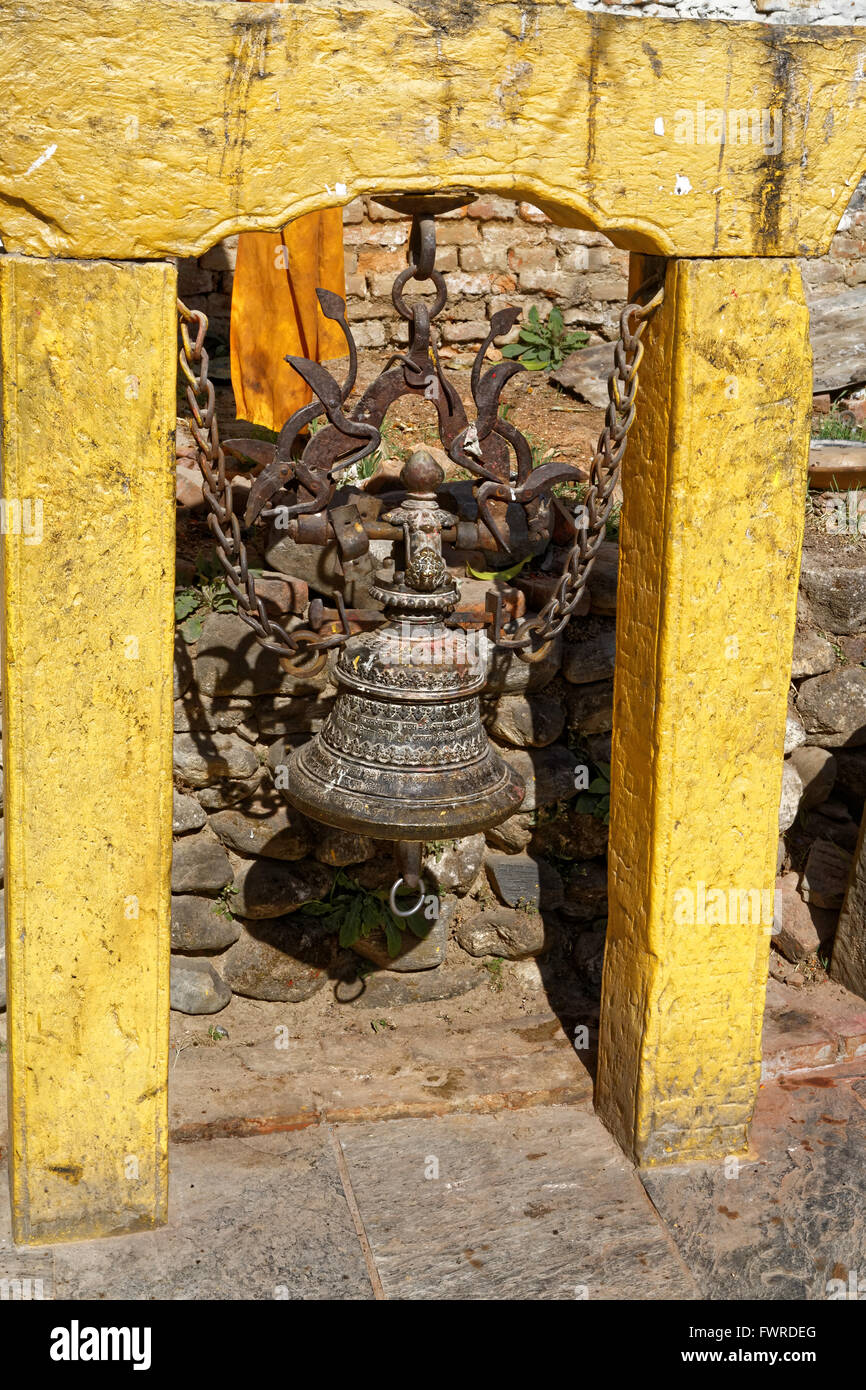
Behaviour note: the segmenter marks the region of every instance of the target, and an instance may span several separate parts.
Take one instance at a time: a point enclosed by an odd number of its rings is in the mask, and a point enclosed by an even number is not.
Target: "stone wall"
[[[211,613],[196,641],[177,640],[175,724],[175,842],[172,911],[172,1006],[188,1013],[219,1011],[235,992],[255,998],[300,1003],[328,985],[353,992],[372,963],[386,972],[458,971],[473,959],[543,957],[551,987],[598,991],[607,915],[605,784],[609,767],[618,545],[607,541],[590,584],[590,602],[542,664],[530,667],[513,658],[493,660],[482,714],[492,742],[526,779],[527,797],[521,812],[485,834],[428,846],[424,876],[440,898],[436,922],[417,920],[425,941],[407,931],[401,956],[391,959],[380,931],[342,950],[334,926],[304,912],[305,902],[326,899],[340,870],[351,880],[347,898],[388,888],[396,875],[390,843],[321,827],[292,810],[279,788],[288,751],[314,735],[332,708],[336,689],[327,670],[312,683],[291,678],[253,642],[246,626],[234,613]],[[862,567],[844,540],[826,535],[822,516],[839,498],[812,498],[802,570],[780,809],[776,918],[771,973],[797,985],[821,977],[829,959],[866,795],[866,596]],[[273,611],[302,606],[308,594],[297,578],[290,584],[271,579],[267,592]],[[483,594],[472,592],[471,601],[483,608]]]
[[[444,273],[449,294],[448,308],[439,320],[445,355],[461,344],[477,344],[486,334],[490,314],[507,305],[520,306],[526,314],[533,304],[544,319],[554,303],[562,308],[565,321],[609,337],[615,334],[619,309],[626,293],[628,254],[615,248],[602,233],[555,227],[543,212],[527,203],[486,195],[468,207],[437,219],[437,267]],[[343,210],[348,318],[358,347],[380,348],[406,343],[408,327],[397,315],[390,300],[393,279],[405,267],[410,221],[367,198],[355,200]],[[237,238],[229,238],[195,261],[180,262],[179,292],[189,305],[206,311],[214,331],[227,338]]]
[[[821,0],[817,3],[802,3],[798,0],[618,0],[574,0],[575,7],[583,10],[610,13],[667,17],[756,21],[774,24],[798,24],[847,25],[862,22],[866,17],[866,3],[862,0]]]
[[[845,289],[866,283],[866,177],[857,187],[834,235],[828,255],[821,258],[800,261],[808,301],[813,302],[829,294],[837,293]]]
[[[349,879],[344,904],[388,888],[397,876],[390,843],[324,827],[295,812],[282,794],[287,752],[316,734],[333,706],[335,691],[330,667],[312,682],[289,676],[235,613],[210,613],[199,628],[178,627],[175,670],[175,840],[172,875],[172,1007],[187,1013],[216,1013],[236,993],[259,999],[301,1003],[329,983],[348,992],[370,986],[361,979],[371,964],[399,973],[439,970],[479,982],[479,959],[545,956],[559,982],[577,978],[598,986],[606,915],[606,808],[603,785],[610,752],[617,546],[606,541],[591,582],[591,607],[541,663],[527,665],[512,655],[491,657],[483,717],[493,742],[523,777],[528,791],[520,813],[484,835],[428,845],[424,877],[438,899],[438,912],[417,914],[398,957],[391,959],[381,930],[361,938],[351,951],[340,946],[337,923],[304,908],[328,899],[340,870]],[[305,603],[307,586],[295,577],[292,585],[273,578],[267,586],[269,607],[286,614]],[[511,589],[505,597],[515,612],[523,610],[523,594]],[[273,566],[281,557],[273,545],[267,554]],[[297,546],[290,566],[298,572]]]
[[[542,956],[551,967],[547,980],[598,989],[607,915],[606,825],[603,782],[610,755],[617,546],[605,541],[591,585],[591,606],[540,666],[495,662],[483,716],[493,742],[527,780],[528,796],[521,812],[487,834],[429,847],[424,872],[439,893],[441,913],[426,942],[408,932],[404,954],[392,961],[378,934],[343,951],[334,932],[301,910],[306,901],[326,898],[340,869],[367,893],[389,886],[395,874],[390,844],[325,828],[294,812],[277,786],[287,751],[320,729],[336,694],[329,671],[312,683],[292,679],[253,641],[246,625],[233,613],[208,615],[196,640],[188,641],[178,623],[175,660],[174,845],[172,876],[172,1008],[187,1013],[216,1013],[237,994],[299,1004],[329,985],[357,991],[371,962],[391,973],[456,968],[469,960]],[[866,590],[845,543],[822,541],[814,524],[803,557],[779,822],[777,918],[771,972],[791,982],[807,983],[829,959],[866,795]],[[305,584],[269,581],[267,602],[275,614],[303,606],[309,596]],[[509,903],[504,863],[537,878],[537,902]],[[0,935],[0,1010],[5,1006],[5,963]]]
[[[842,907],[866,797],[866,593],[861,542],[838,529],[838,510],[844,493],[811,496],[801,573],[780,812],[778,933],[774,941],[781,955],[794,965],[816,958],[829,962],[839,911]]]
[[[436,265],[444,274],[450,301],[441,318],[441,339],[446,348],[480,341],[486,336],[490,315],[505,306],[521,307],[525,316],[534,304],[545,319],[554,303],[560,306],[566,323],[612,336],[627,286],[628,254],[613,247],[604,234],[557,227],[534,205],[489,195],[438,220]],[[379,347],[407,341],[409,326],[395,315],[390,296],[394,276],[405,266],[409,221],[368,199],[357,199],[344,210],[348,315],[359,345]]]

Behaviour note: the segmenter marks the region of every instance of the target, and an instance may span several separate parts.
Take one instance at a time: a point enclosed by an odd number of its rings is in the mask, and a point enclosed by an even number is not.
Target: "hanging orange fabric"
[[[340,329],[322,315],[314,290],[319,286],[345,297],[342,209],[331,209],[299,217],[278,233],[262,232],[240,233],[232,297],[230,338],[232,382],[238,417],[278,432],[292,412],[311,401],[311,392],[284,359],[287,353],[321,361],[346,355],[346,344]]]
[[[311,393],[296,372],[283,360],[286,354],[300,355],[319,361],[346,355],[346,344],[339,327],[323,316],[314,290],[320,286],[345,297],[342,214],[340,208],[304,215],[277,233],[263,232],[242,233],[239,237],[231,307],[231,372],[238,417],[278,432],[289,416],[311,399]]]

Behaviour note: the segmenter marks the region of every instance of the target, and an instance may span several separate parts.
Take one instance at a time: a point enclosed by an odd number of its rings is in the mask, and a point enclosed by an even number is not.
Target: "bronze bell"
[[[479,697],[487,677],[487,635],[447,626],[461,591],[442,558],[443,534],[463,552],[479,548],[513,556],[545,549],[552,534],[551,495],[554,485],[583,482],[582,471],[561,460],[535,461],[528,440],[500,409],[501,390],[523,367],[504,346],[498,361],[484,369],[488,351],[514,329],[521,311],[509,307],[495,310],[472,367],[470,384],[476,415],[470,424],[463,401],[442,368],[432,324],[447,304],[447,282],[436,266],[435,216],[468,204],[476,196],[468,189],[378,195],[377,200],[412,218],[406,268],[393,280],[392,303],[408,326],[408,350],[394,354],[350,407],[359,357],[341,296],[318,289],[320,310],[344,333],[349,363],[342,384],[319,362],[291,355],[285,358],[316,397],[288,419],[249,488],[243,525],[268,516],[298,544],[338,545],[347,582],[355,561],[369,561],[369,539],[403,540],[406,570],[392,578],[382,572],[361,587],[384,606],[384,626],[353,636],[354,625],[381,614],[346,609],[342,594],[326,624],[320,600],[309,605],[309,627],[286,628],[268,612],[250,569],[219,441],[203,343],[207,323],[200,311],[181,310],[185,321],[199,323],[195,346],[183,331],[181,360],[187,375],[211,526],[238,614],[293,676],[313,675],[325,668],[328,648],[339,647],[336,704],[321,733],[292,755],[278,783],[301,812],[332,826],[395,841],[402,875],[391,888],[391,909],[400,916],[414,915],[426,896],[421,881],[422,847],[426,840],[464,836],[501,822],[518,810],[524,795],[523,782],[489,745],[480,717]],[[648,302],[629,304],[623,314],[606,422],[592,461],[582,520],[569,524],[573,539],[554,593],[539,613],[507,632],[497,594],[492,626],[494,647],[537,662],[577,611],[609,517],[628,429],[632,424],[643,328],[664,295],[660,288]],[[440,507],[436,491],[445,476],[429,453],[417,450],[401,473],[407,495],[388,515],[363,516],[359,500],[331,508],[340,475],[377,454],[389,408],[400,398],[423,399],[435,408],[440,444],[471,479],[476,516],[459,520]],[[432,283],[436,295],[407,302],[403,291],[409,281]],[[400,885],[422,894],[412,908],[397,904]],[[513,506],[523,510],[515,534],[507,513]],[[329,423],[311,431],[324,412]]]
[[[400,476],[408,495],[384,520],[404,529],[406,568],[389,582],[378,578],[369,591],[384,607],[388,621],[375,631],[355,635],[346,642],[336,667],[338,698],[321,732],[290,756],[285,794],[299,810],[315,819],[340,828],[380,838],[412,842],[463,836],[487,828],[516,812],[525,794],[522,780],[491,747],[480,718],[479,695],[486,682],[486,635],[446,626],[444,619],[458,604],[460,585],[449,573],[441,552],[441,529],[453,525],[456,518],[439,506],[435,489],[444,479],[443,471],[429,453],[419,449],[408,461]]]

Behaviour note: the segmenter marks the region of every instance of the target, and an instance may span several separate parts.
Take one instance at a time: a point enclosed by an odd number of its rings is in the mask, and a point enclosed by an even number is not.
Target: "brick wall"
[[[626,288],[627,253],[618,250],[600,233],[555,227],[535,206],[486,195],[467,207],[437,220],[437,266],[444,274],[450,300],[441,321],[441,341],[447,346],[478,342],[486,335],[490,315],[506,305],[520,306],[526,312],[535,304],[544,319],[553,303],[559,305],[567,322],[603,332],[612,328]],[[408,325],[395,317],[390,295],[394,275],[405,266],[409,221],[367,199],[357,199],[344,210],[348,314],[360,346],[383,346],[407,341]]]
[[[470,206],[438,219],[438,267],[444,272],[450,304],[439,323],[446,356],[485,337],[490,314],[505,305],[521,306],[525,313],[535,304],[544,319],[554,303],[560,305],[565,320],[608,339],[616,334],[618,314],[626,291],[627,253],[616,249],[603,234],[556,227],[534,206],[486,195]],[[405,266],[409,221],[369,200],[358,198],[343,210],[348,313],[358,347],[389,347],[407,342],[407,324],[396,316],[389,296],[395,274]],[[866,178],[855,192],[826,257],[801,263],[808,294],[813,298],[866,282]],[[215,331],[227,337],[236,239],[231,237],[198,259],[180,262],[180,293],[188,304],[205,310]]]
[[[823,258],[800,261],[807,293],[809,300],[866,283],[866,177],[857,188],[833,238],[829,254]]]
[[[535,206],[486,195],[467,207],[437,219],[437,266],[444,274],[449,294],[449,305],[441,320],[441,340],[446,348],[480,341],[486,334],[490,314],[507,305],[521,306],[525,313],[535,304],[544,319],[554,303],[561,307],[565,321],[608,336],[615,332],[618,310],[626,290],[628,254],[615,248],[603,234],[556,227]],[[345,263],[348,315],[358,347],[386,347],[406,343],[409,326],[395,314],[390,295],[394,276],[405,267],[410,221],[370,200],[358,198],[344,209]],[[229,238],[195,261],[181,261],[179,291],[189,306],[204,308],[215,331],[227,335],[236,238]]]

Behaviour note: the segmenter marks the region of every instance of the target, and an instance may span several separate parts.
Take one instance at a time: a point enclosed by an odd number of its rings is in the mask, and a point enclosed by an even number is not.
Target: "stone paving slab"
[[[648,1201],[635,1172],[599,1121],[576,1107],[552,1106],[509,1114],[459,1116],[338,1127],[337,1132],[385,1295],[388,1299],[481,1300],[524,1299],[692,1299],[701,1295]]]
[[[233,1139],[214,1139],[171,1147],[170,1225],[158,1231],[32,1250],[15,1250],[9,1241],[8,1200],[0,1204],[0,1277],[42,1279],[45,1298],[147,1300],[396,1299],[632,1299],[694,1299],[697,1290],[631,1168],[597,1119],[576,1107],[548,1106],[512,1113],[373,1122]],[[439,1178],[424,1176],[435,1159]]]
[[[832,1066],[866,1054],[866,1002],[829,978],[811,986],[798,988],[771,978],[768,982],[762,1041],[762,1078],[766,1080],[788,1073]]]
[[[275,1046],[273,1037],[240,1047],[195,1048],[182,1052],[171,1069],[169,1090],[171,1135],[174,1140],[194,1141],[206,1137],[252,1134],[346,1120],[496,1110],[559,1102],[592,1107],[592,1077],[556,1017],[548,1012],[501,1021],[445,1026],[440,1022],[365,1035],[292,1039],[285,1049]]]
[[[89,1299],[511,1299],[824,1299],[832,1279],[866,1283],[866,1058],[863,1054],[863,1003],[830,982],[798,990],[771,981],[765,1030],[765,1071],[748,1159],[635,1172],[591,1111],[590,1055],[576,1053],[569,1034],[548,1010],[497,1020],[460,1017],[422,1021],[396,1011],[397,1031],[303,1037],[300,1031],[283,1051],[269,1038],[182,1050],[172,1059],[170,1225],[162,1231],[19,1252],[10,1247],[6,1167],[0,1163],[0,1279],[40,1281],[41,1296]]]
[[[172,1145],[170,1223],[160,1231],[32,1250],[12,1249],[4,1171],[0,1169],[0,1279],[41,1280],[41,1297],[132,1300],[417,1299],[820,1300],[835,1288],[866,1287],[866,1065],[859,1059],[829,1072],[784,1077],[762,1087],[748,1158],[649,1170],[638,1176],[594,1115],[578,1105],[356,1123]]]
[[[329,1136],[323,1129],[237,1140],[218,1140],[171,1147],[170,1224],[156,1231],[32,1250],[14,1250],[9,1239],[9,1208],[4,1164],[0,1205],[0,1277],[43,1276],[56,1298],[82,1299],[167,1300],[373,1299],[373,1294],[362,1251],[346,1200]]]
[[[702,1299],[814,1300],[827,1299],[829,1280],[863,1276],[860,1287],[866,1291],[866,1070],[862,1058],[832,1072],[783,1077],[761,1089],[751,1136],[752,1155],[738,1163],[694,1164],[645,1171],[641,1178],[661,1218],[665,1221],[697,1283]]]

